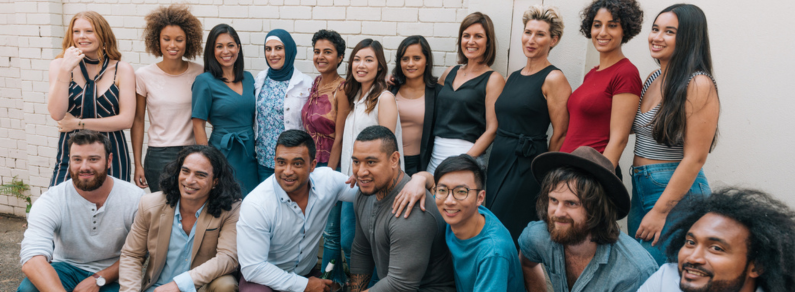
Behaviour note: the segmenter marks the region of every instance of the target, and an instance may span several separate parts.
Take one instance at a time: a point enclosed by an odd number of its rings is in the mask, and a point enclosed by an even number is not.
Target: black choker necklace
[[[98,59],[96,60],[91,59],[87,57],[85,57],[82,59],[86,62],[84,63],[95,65],[99,64],[99,60]]]

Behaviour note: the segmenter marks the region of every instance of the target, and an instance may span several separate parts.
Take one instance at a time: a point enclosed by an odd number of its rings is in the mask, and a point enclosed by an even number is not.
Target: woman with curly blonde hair
[[[134,183],[141,188],[149,187],[152,192],[160,191],[159,178],[165,165],[176,158],[179,151],[184,147],[195,143],[191,118],[191,112],[186,110],[191,108],[192,94],[191,87],[196,76],[204,72],[202,65],[189,61],[202,54],[202,23],[191,14],[188,6],[183,4],[158,7],[145,17],[146,25],[144,32],[146,51],[156,57],[162,57],[162,61],[139,68],[136,72],[136,83],[137,105],[131,132],[132,143],[135,166]],[[148,147],[143,165],[141,162],[145,117],[147,108],[150,126],[148,132]]]
[[[121,61],[121,54],[118,50],[116,39],[107,21],[99,13],[92,11],[78,12],[70,21],[63,42],[63,51],[50,63],[49,74],[50,84],[47,105],[51,117],[58,122],[59,136],[57,159],[50,185],[54,186],[65,181],[73,174],[77,180],[77,173],[69,173],[69,149],[66,144],[70,134],[81,129],[88,129],[101,132],[109,137],[111,144],[110,166],[107,171],[109,175],[126,181],[130,179],[129,153],[123,130],[130,128],[135,113],[134,104],[134,69],[128,63]]]

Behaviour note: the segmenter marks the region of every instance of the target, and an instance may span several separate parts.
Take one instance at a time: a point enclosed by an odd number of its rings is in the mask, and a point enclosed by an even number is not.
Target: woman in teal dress
[[[254,78],[249,72],[244,71],[244,59],[238,35],[230,25],[220,24],[213,28],[209,34],[204,54],[204,73],[196,77],[192,89],[192,116],[194,133],[197,144],[212,145],[221,151],[232,166],[244,197],[258,185],[257,162],[255,152],[254,119],[255,115]],[[211,135],[208,141],[204,125],[208,120],[213,127]]]

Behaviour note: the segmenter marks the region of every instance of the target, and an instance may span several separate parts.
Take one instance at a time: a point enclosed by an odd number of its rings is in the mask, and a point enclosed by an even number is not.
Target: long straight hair
[[[378,41],[368,38],[359,42],[353,49],[349,58],[345,84],[345,93],[349,100],[351,108],[353,107],[357,92],[361,91],[361,84],[354,77],[353,61],[355,56],[361,49],[370,48],[374,51],[378,64],[378,71],[369,94],[365,103],[366,107],[365,112],[369,114],[376,106],[381,93],[387,88],[386,81],[385,82],[388,69],[388,65],[385,58],[382,45]],[[368,92],[362,92],[363,97]]]
[[[82,11],[74,15],[70,21],[62,43],[62,52],[55,58],[62,58],[67,48],[74,46],[76,47],[76,43],[73,36],[73,28],[76,20],[82,18],[87,20],[92,26],[98,41],[100,44],[97,53],[100,68],[103,64],[105,55],[111,60],[121,60],[122,55],[118,50],[116,38],[109,24],[102,15],[94,11]]]
[[[398,47],[395,62],[396,65],[392,74],[395,78],[395,85],[399,87],[406,82],[406,77],[402,70],[401,64],[401,60],[405,54],[408,47],[415,44],[419,44],[422,52],[426,60],[426,64],[423,73],[423,78],[424,82],[427,87],[434,87],[437,82],[437,78],[433,76],[433,57],[430,45],[424,37],[420,35],[412,35],[403,40]]]
[[[658,16],[663,13],[672,12],[677,16],[679,24],[676,34],[674,51],[667,65],[666,72],[661,81],[661,100],[660,109],[651,122],[653,138],[659,143],[667,146],[680,145],[684,143],[687,119],[686,110],[688,86],[693,73],[700,71],[705,72],[712,77],[712,65],[706,16],[700,8],[691,4],[675,4],[664,9]],[[716,143],[718,133],[717,127],[710,148],[710,152]]]
[[[217,79],[227,82],[229,81],[223,76],[223,70],[215,57],[215,43],[220,34],[228,33],[232,37],[239,48],[238,55],[233,67],[233,71],[235,76],[233,82],[238,82],[243,80],[244,76],[244,57],[240,39],[234,28],[226,24],[221,23],[213,27],[208,36],[204,52],[204,72],[209,72]]]

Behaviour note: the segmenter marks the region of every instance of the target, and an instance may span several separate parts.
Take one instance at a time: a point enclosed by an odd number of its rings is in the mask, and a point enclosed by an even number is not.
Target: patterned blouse
[[[334,81],[326,85],[320,86],[321,76],[317,76],[313,83],[309,99],[303,107],[301,115],[304,128],[312,137],[316,145],[317,151],[316,158],[319,163],[328,163],[335,137],[337,112],[338,111],[336,102],[337,94],[342,94],[341,98],[345,98],[343,88],[345,79],[341,77]]]
[[[262,89],[257,99],[257,124],[258,136],[256,142],[256,156],[260,165],[270,168],[275,168],[275,163],[274,161],[276,144],[279,136],[285,130],[284,125],[284,100],[289,83],[289,80],[281,81],[276,81],[266,77]]]

